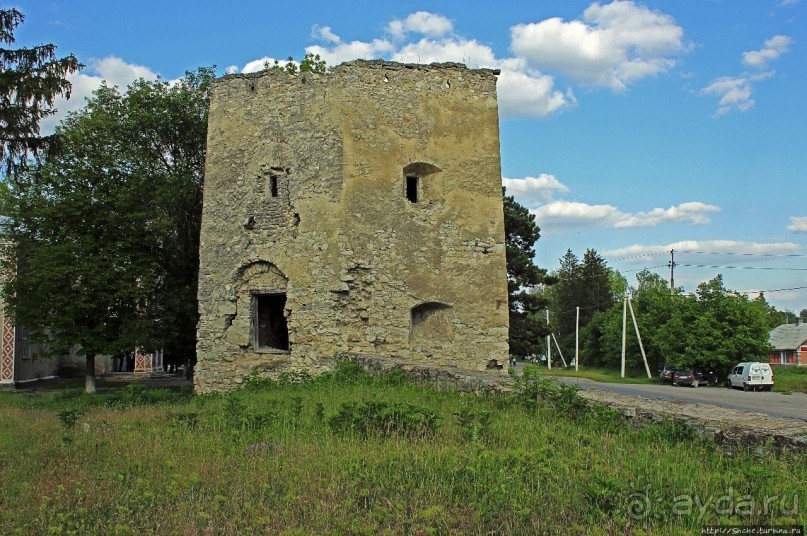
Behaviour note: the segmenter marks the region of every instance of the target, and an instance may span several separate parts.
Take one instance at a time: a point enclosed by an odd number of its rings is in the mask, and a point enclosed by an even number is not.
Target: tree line
[[[769,352],[768,337],[770,330],[781,323],[782,315],[761,296],[753,299],[727,288],[721,275],[700,284],[694,293],[685,293],[682,288],[670,289],[669,283],[656,273],[644,270],[637,273],[635,282],[631,284],[618,272],[608,267],[606,261],[594,250],[588,249],[581,262],[570,249],[559,261],[559,267],[549,274],[558,281],[554,285],[537,290],[545,297],[550,315],[549,329],[555,334],[565,355],[575,355],[575,345],[579,344],[581,360],[584,365],[618,367],[621,359],[624,305],[623,300],[628,295],[640,329],[643,345],[652,368],[657,369],[666,364],[681,369],[696,367],[722,372],[739,361],[767,361]],[[626,365],[639,367],[643,363],[640,346],[628,316],[626,356]],[[577,307],[579,307],[579,334],[577,330]]]

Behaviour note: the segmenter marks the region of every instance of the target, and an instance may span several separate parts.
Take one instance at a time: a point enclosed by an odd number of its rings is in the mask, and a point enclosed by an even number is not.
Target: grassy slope
[[[66,533],[165,534],[337,534],[612,533],[688,534],[706,524],[806,524],[807,516],[797,510],[807,503],[807,459],[741,455],[731,458],[672,424],[634,428],[609,412],[593,411],[578,419],[569,418],[570,393],[538,389],[548,401],[531,405],[527,400],[477,397],[404,384],[360,380],[272,386],[262,391],[190,398],[180,393],[143,391],[133,388],[90,400],[74,391],[58,391],[33,397],[0,392],[0,534]],[[341,409],[354,408],[361,422],[363,402],[395,404],[406,416],[388,420],[389,434],[336,432],[328,423]],[[394,433],[396,425],[418,415],[407,403],[440,417],[433,432]],[[86,410],[71,429],[60,423],[71,420],[63,408]],[[695,501],[710,502],[700,518]],[[776,496],[763,513],[763,500]]]

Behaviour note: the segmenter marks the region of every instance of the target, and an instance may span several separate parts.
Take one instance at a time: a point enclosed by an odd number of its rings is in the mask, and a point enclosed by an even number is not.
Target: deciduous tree
[[[0,205],[9,221],[5,232],[14,250],[11,260],[17,264],[17,276],[4,285],[5,296],[17,322],[29,328],[32,338],[47,343],[53,352],[65,352],[77,347],[87,360],[87,391],[94,391],[94,356],[116,353],[139,346],[147,350],[163,348],[170,354],[193,353],[197,305],[198,246],[207,117],[208,89],[214,70],[201,69],[174,83],[135,81],[124,94],[116,88],[102,86],[89,101],[85,109],[69,117],[56,131],[58,143],[49,149],[43,164],[21,174],[16,182],[0,192]]]

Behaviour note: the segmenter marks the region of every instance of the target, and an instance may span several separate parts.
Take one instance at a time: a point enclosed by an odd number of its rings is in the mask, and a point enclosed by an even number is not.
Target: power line
[[[769,293],[787,291],[800,290],[807,289],[807,286],[802,286],[798,287],[784,288],[779,289],[761,290],[741,291],[740,294],[750,294]]]
[[[609,259],[613,262],[625,260],[631,260],[633,259],[649,257],[661,255],[666,255],[668,252],[659,252],[655,253],[651,253],[641,254],[632,256],[616,258]]]
[[[788,258],[786,257],[796,257],[800,258],[807,257],[807,254],[775,254],[753,253],[727,252],[713,252],[690,250],[679,250],[680,253],[712,255],[747,256],[770,257]]]
[[[625,273],[636,272],[658,268],[665,268],[669,266],[665,263],[664,265],[646,266],[642,268],[633,269],[629,270],[619,270],[620,273]],[[675,266],[678,266],[677,262]]]
[[[807,268],[776,267],[764,267],[742,266],[718,265],[694,264],[685,264],[675,263],[679,266],[705,268],[718,268],[735,269],[758,270],[768,270],[773,271],[777,270],[790,271],[807,271]]]

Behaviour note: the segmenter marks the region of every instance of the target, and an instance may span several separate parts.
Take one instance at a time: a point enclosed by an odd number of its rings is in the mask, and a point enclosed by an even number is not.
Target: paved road
[[[686,402],[712,404],[728,408],[765,413],[773,417],[799,419],[807,421],[807,393],[794,393],[789,395],[773,392],[748,392],[720,387],[675,387],[670,384],[608,384],[580,378],[558,377],[566,383],[576,384],[585,389],[592,388],[624,394],[649,398],[661,398],[679,400]]]

